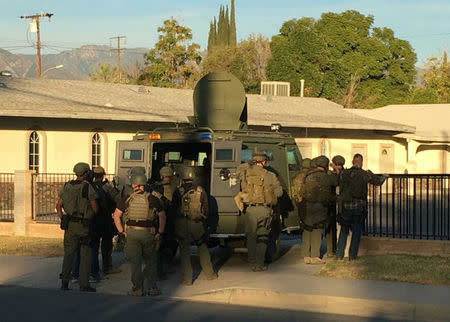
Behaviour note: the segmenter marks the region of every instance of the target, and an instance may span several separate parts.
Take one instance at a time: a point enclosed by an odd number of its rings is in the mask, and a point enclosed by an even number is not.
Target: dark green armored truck
[[[238,210],[233,197],[240,191],[240,183],[235,175],[237,167],[242,163],[251,160],[254,152],[265,152],[269,160],[269,169],[277,174],[284,189],[284,194],[280,199],[275,211],[280,219],[273,221],[273,230],[271,237],[273,244],[277,244],[281,228],[290,231],[298,229],[298,218],[294,203],[291,199],[291,189],[293,177],[300,171],[301,156],[294,139],[290,134],[278,132],[276,127],[267,131],[249,130],[247,122],[247,103],[244,88],[238,79],[229,73],[221,72],[214,72],[204,76],[197,84],[194,91],[194,115],[188,118],[189,124],[172,128],[158,128],[148,133],[137,133],[131,141],[117,141],[116,174],[119,178],[119,182],[125,182],[128,169],[137,166],[144,166],[151,181],[159,181],[159,171],[163,166],[170,165],[178,174],[186,166],[194,167],[197,181],[205,187],[210,195],[211,213],[209,220],[212,232],[211,238],[219,239],[222,244],[239,245],[245,235],[243,214]]]

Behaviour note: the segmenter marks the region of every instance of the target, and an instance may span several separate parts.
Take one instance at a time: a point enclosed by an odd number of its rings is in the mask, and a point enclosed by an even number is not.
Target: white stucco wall
[[[75,163],[80,162],[86,162],[90,164],[92,160],[91,153],[91,140],[94,132],[90,132],[38,131],[40,135],[40,151],[41,159],[40,172],[59,173],[71,173]],[[0,158],[0,172],[11,172],[28,169],[28,141],[31,131],[17,130],[0,130],[0,144],[2,147],[2,158]],[[102,163],[107,173],[115,173],[115,162],[116,140],[131,140],[134,134],[130,133],[101,133],[103,140]]]
[[[382,151],[385,148],[391,148],[390,152],[393,153],[393,171],[388,171],[395,173],[404,173],[404,171],[407,167],[407,152],[405,146],[392,140],[368,139],[343,139],[325,138],[321,139],[317,138],[297,138],[296,142],[301,152],[305,152],[305,147],[310,143],[311,147],[306,149],[312,151],[312,158],[322,154],[322,149],[321,149],[323,140],[328,140],[327,149],[328,153],[325,154],[330,158],[338,154],[342,155],[346,160],[346,167],[350,167],[352,158],[355,153],[361,153],[365,158],[363,168],[372,170],[374,172],[380,172],[383,167],[380,160]]]

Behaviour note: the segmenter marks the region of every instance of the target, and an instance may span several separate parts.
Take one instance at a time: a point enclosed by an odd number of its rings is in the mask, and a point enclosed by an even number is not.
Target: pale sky
[[[167,18],[174,17],[193,31],[194,41],[200,44],[203,49],[206,45],[210,20],[217,14],[220,4],[229,4],[230,0],[173,0],[159,1],[149,0],[145,1],[137,0],[78,0],[74,1],[60,0],[0,0],[0,48],[7,49],[14,53],[35,53],[27,39],[28,21],[20,19],[19,16],[43,12],[49,12],[55,14],[50,23],[44,18],[41,24],[41,39],[44,45],[52,46],[44,48],[43,53],[56,53],[67,48],[72,48],[87,44],[102,44],[109,45],[109,37],[120,35],[128,36],[126,47],[152,47],[157,38],[156,28]],[[375,27],[388,27],[394,30],[396,36],[410,41],[418,56],[418,66],[430,55],[437,55],[450,48],[450,0],[417,1],[413,0],[362,0],[358,1],[338,0],[280,0],[276,1],[260,0],[236,0],[236,18],[238,39],[246,39],[250,33],[260,33],[269,38],[278,33],[283,22],[293,18],[310,17],[319,18],[322,12],[340,12],[350,9],[357,10],[364,14],[372,14],[375,18]],[[30,41],[34,42],[36,34],[29,34]]]

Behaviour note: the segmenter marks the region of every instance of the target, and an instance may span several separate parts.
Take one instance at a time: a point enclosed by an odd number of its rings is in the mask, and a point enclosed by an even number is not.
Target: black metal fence
[[[58,194],[59,192],[66,182],[76,179],[74,174],[37,173],[39,174],[33,174],[32,185],[33,195],[33,206],[32,217],[36,222],[49,223],[59,223],[60,219],[57,215],[55,207],[58,199]],[[114,176],[112,173],[105,176],[108,180],[112,180]]]
[[[389,176],[383,186],[379,187],[369,185],[368,212],[368,217],[365,224],[365,234],[370,236],[400,238],[419,239],[450,240],[450,174],[425,175],[421,174],[394,174]]]
[[[0,173],[0,221],[5,222],[13,222],[14,220],[14,173]]]

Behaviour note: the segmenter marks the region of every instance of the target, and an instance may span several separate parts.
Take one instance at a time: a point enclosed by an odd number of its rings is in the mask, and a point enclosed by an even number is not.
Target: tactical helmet
[[[329,160],[326,156],[322,155],[316,158],[315,159],[315,163],[316,167],[321,167],[325,169],[328,169],[329,164]]]
[[[305,158],[303,159],[302,160],[302,169],[307,169],[311,168],[311,159],[309,158]]]
[[[137,185],[142,185],[142,186],[147,184],[147,176],[146,178],[145,174],[137,174],[132,177],[131,183]]]
[[[90,166],[86,163],[83,162],[79,162],[74,166],[73,171],[77,176],[81,176],[86,173],[86,172],[90,170]]]
[[[195,172],[193,168],[194,167],[186,166],[182,171],[182,179],[185,180],[193,180],[195,176]]]
[[[253,162],[260,162],[267,161],[267,155],[265,153],[259,152],[255,152],[257,153],[254,153],[252,158]]]
[[[105,175],[106,173],[104,168],[100,166],[96,167],[93,170],[94,174],[98,174]]]
[[[173,176],[174,172],[172,168],[169,166],[165,166],[161,168],[159,172],[161,177],[169,176]]]
[[[332,158],[332,163],[336,165],[341,165],[342,167],[345,163],[345,159],[344,157],[340,155],[337,155]]]

